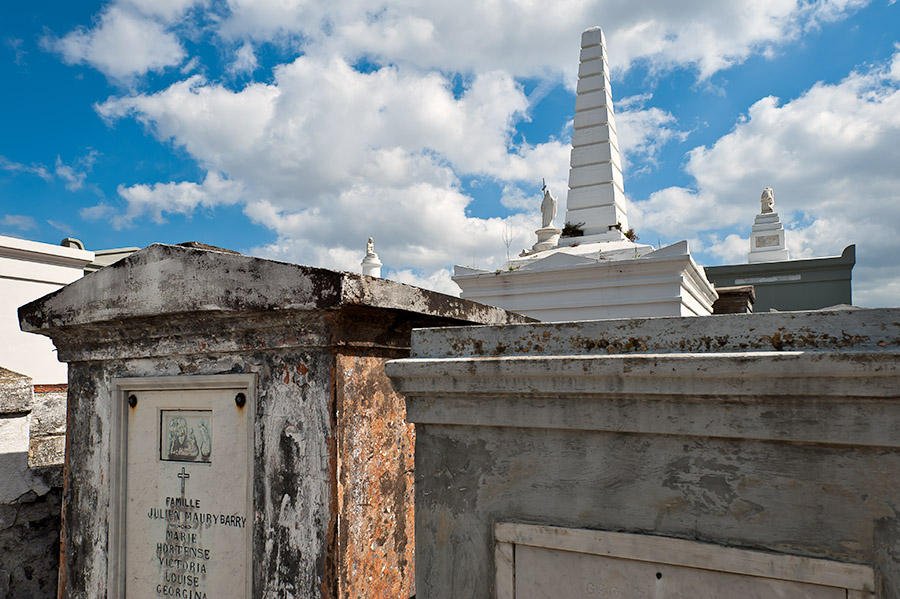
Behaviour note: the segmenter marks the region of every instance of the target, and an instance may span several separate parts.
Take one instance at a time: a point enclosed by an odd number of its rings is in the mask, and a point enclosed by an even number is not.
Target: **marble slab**
[[[234,598],[250,596],[250,546],[252,521],[249,425],[251,421],[246,403],[239,407],[234,389],[194,389],[183,390],[135,391],[135,407],[128,407],[126,422],[123,525],[124,565],[123,569],[125,595],[130,599],[176,597],[181,599]]]

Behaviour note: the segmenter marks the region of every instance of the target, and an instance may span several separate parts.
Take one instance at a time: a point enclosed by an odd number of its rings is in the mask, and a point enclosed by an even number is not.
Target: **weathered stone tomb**
[[[247,257],[233,253],[193,247],[154,245],[19,309],[22,329],[49,336],[69,368],[68,419],[64,499],[62,588],[66,597],[192,598],[297,597],[307,598],[408,597],[413,594],[412,429],[405,421],[405,408],[382,371],[386,360],[407,356],[411,328],[454,324],[523,322],[524,318],[505,311],[386,280]]]
[[[395,387],[406,396],[408,419],[416,424],[416,577],[419,596],[434,599],[469,597],[507,599],[664,598],[900,598],[900,309],[782,313],[447,328],[413,331],[412,356],[386,365]]]

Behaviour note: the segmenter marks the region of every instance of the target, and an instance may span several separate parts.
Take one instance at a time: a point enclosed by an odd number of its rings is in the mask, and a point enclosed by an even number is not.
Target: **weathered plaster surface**
[[[102,597],[106,587],[109,490],[110,400],[113,377],[174,376],[188,372],[194,374],[257,373],[260,381],[256,413],[254,549],[255,558],[254,585],[262,597],[329,597],[329,556],[336,522],[332,510],[332,420],[331,357],[328,351],[255,352],[248,355],[196,355],[110,362],[101,364],[73,363],[70,369],[72,395],[79,395],[70,406],[69,447],[69,458],[67,495],[65,500],[67,597]]]
[[[788,350],[837,350],[848,351],[900,349],[900,309],[881,309],[715,315],[708,318],[648,318],[512,325],[504,327],[454,327],[413,332],[413,357],[577,355],[596,354],[783,351]]]
[[[416,424],[416,502],[417,590],[425,597],[491,597],[494,580],[493,524],[500,521],[653,534],[871,565],[875,569],[881,597],[898,599],[900,474],[900,310],[870,311],[712,316],[700,319],[659,319],[436,329],[414,332],[412,357],[385,366],[397,389],[406,395],[409,420]]]

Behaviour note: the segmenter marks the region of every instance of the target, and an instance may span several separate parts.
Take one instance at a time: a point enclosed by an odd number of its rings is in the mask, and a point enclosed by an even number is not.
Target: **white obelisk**
[[[628,225],[621,167],[621,161],[616,131],[604,34],[599,26],[583,31],[582,38],[571,156],[566,218],[566,223],[583,225],[584,237],[564,238],[559,244],[624,240]]]

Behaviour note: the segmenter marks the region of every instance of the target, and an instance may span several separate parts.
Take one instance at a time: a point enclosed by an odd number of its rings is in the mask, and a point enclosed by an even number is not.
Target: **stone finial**
[[[361,263],[362,274],[375,277],[380,277],[382,264],[374,250],[374,241],[373,237],[369,237],[366,244],[366,254]]]
[[[774,212],[774,191],[772,187],[766,187],[763,191],[761,197],[761,214],[766,214]]]

